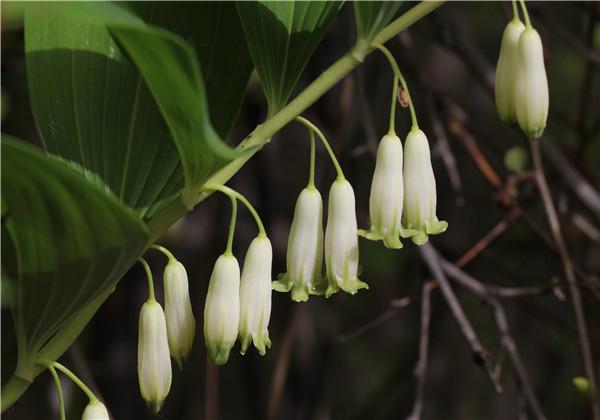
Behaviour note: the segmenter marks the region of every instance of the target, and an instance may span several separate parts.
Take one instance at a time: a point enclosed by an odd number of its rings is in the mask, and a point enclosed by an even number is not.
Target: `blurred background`
[[[414,373],[419,354],[422,285],[432,286],[428,364],[422,403],[424,419],[512,419],[532,417],[508,355],[503,350],[493,313],[481,297],[453,282],[452,286],[467,317],[488,353],[503,390],[499,394],[473,355],[420,254],[407,240],[403,251],[389,251],[381,244],[360,239],[361,277],[371,288],[352,296],[340,292],[329,299],[314,296],[306,303],[292,303],[289,294],[274,293],[270,330],[273,346],[263,358],[252,349],[242,357],[237,344],[224,367],[207,366],[202,331],[203,306],[212,265],[225,246],[230,210],[228,199],[215,194],[171,228],[161,240],[187,267],[198,332],[192,354],[183,372],[174,367],[173,385],[160,416],[167,419],[405,419],[412,411],[418,386]],[[533,391],[549,419],[591,419],[590,403],[571,380],[584,374],[573,310],[560,262],[534,178],[528,144],[518,129],[500,125],[493,97],[495,67],[503,29],[511,16],[510,2],[449,2],[388,43],[408,81],[422,128],[429,138],[438,192],[438,217],[449,222],[448,232],[430,239],[445,260],[455,261],[482,284],[512,289],[532,286],[532,291],[500,298]],[[551,100],[548,124],[541,143],[546,174],[580,286],[596,362],[600,361],[600,211],[596,203],[600,172],[600,2],[530,2],[529,11],[544,44]],[[98,393],[116,419],[152,419],[139,395],[136,369],[138,312],[147,295],[144,271],[136,264],[62,359]],[[359,227],[368,228],[368,200],[377,142],[387,130],[392,74],[384,57],[376,52],[304,114],[325,132],[355,190]],[[285,252],[295,201],[308,178],[308,132],[293,122],[283,130],[231,180],[230,185],[247,196],[260,212],[274,246],[274,275],[285,271]],[[2,132],[40,144],[29,106],[21,27],[5,15],[2,22]],[[353,8],[347,3],[324,38],[298,83],[297,93],[351,47],[355,38]],[[19,402],[3,416],[8,419],[58,419],[57,398],[50,374],[41,374]],[[228,142],[234,146],[266,117],[266,104],[257,77],[253,74],[242,109]],[[10,311],[2,306],[2,381],[12,373],[16,351]],[[256,230],[250,215],[241,209],[233,248],[240,262]],[[318,147],[316,180],[324,199],[335,174],[323,149]],[[87,402],[68,380],[64,381],[69,417],[76,417]],[[162,301],[161,278],[165,257],[151,250],[146,254],[155,273],[158,297]],[[409,109],[398,109],[397,130],[403,140],[410,127]],[[406,1],[399,14],[413,6]]]

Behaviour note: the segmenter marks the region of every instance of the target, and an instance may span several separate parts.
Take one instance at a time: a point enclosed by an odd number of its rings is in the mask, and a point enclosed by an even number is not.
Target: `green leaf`
[[[306,1],[243,1],[237,5],[251,55],[261,80],[269,105],[270,115],[274,114],[286,104],[305,66],[344,2]]]
[[[235,2],[212,1],[182,2],[175,7],[172,2],[132,2],[131,7],[147,22],[166,29],[179,35],[193,46],[198,56],[208,99],[210,118],[218,134],[224,139],[229,133],[243,99],[250,74],[253,68],[252,62],[236,7]]]
[[[3,219],[2,244],[10,249],[2,252],[3,277],[12,279],[11,296],[19,354],[17,373],[26,378],[32,375],[36,356],[65,325],[70,317],[103,293],[112,289],[145,248],[148,237],[145,225],[111,193],[90,182],[76,170],[22,142],[3,136],[1,148],[2,154],[2,195],[6,213]]]
[[[179,36],[159,27],[145,24],[141,19],[121,6],[111,3],[63,3],[30,7],[26,12],[26,45],[28,73],[33,111],[44,142],[48,150],[76,163],[85,170],[98,175],[121,200],[146,219],[177,196],[185,185],[191,189],[198,186],[214,172],[238,155],[223,143],[212,125],[198,59],[193,47]],[[216,118],[222,134],[228,131],[239,107],[249,70],[247,64],[239,68],[243,82],[230,83],[226,94],[216,102],[224,118]],[[221,83],[226,72],[219,67],[228,63],[219,52],[215,61],[206,60],[215,77],[211,83]],[[148,19],[172,21],[165,9],[154,9],[148,6],[145,13]],[[223,43],[230,39],[222,34],[227,28],[217,25],[212,34]],[[207,55],[224,46],[216,42],[203,50]],[[175,22],[182,13],[182,4],[173,7]],[[230,6],[226,13],[236,12]]]
[[[401,1],[355,1],[353,3],[357,35],[357,45],[359,49],[367,47],[381,30],[390,22],[402,3]]]

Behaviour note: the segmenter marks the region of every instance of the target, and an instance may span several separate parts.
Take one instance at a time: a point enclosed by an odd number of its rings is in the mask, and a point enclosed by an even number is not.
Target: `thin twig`
[[[438,257],[430,242],[418,248],[422,258],[429,268],[431,272],[436,279],[451,312],[458,324],[462,334],[470,347],[473,353],[475,363],[483,368],[494,386],[497,393],[502,393],[502,386],[494,374],[494,370],[490,358],[490,354],[483,346],[469,321],[466,316],[439,263]]]
[[[279,352],[271,385],[271,390],[267,408],[267,419],[272,420],[276,418],[280,401],[282,396],[289,367],[292,349],[292,345],[294,340],[296,322],[298,310],[295,310],[291,320],[290,320]]]
[[[531,141],[530,143],[534,167],[536,172],[536,179],[551,230],[554,241],[558,249],[568,285],[575,314],[577,328],[579,336],[580,346],[585,372],[590,385],[590,390],[589,394],[592,411],[595,420],[600,420],[600,407],[598,403],[597,389],[590,343],[584,311],[580,293],[575,276],[574,268],[566,245],[563,236],[558,218],[546,180],[539,145],[539,141]]]
[[[484,300],[491,306],[494,311],[494,315],[497,326],[500,333],[502,345],[508,353],[514,370],[525,394],[526,399],[536,418],[541,420],[546,418],[539,402],[534,392],[522,360],[510,331],[503,306],[499,302],[488,290],[483,284],[467,274],[455,265],[448,262],[438,256],[434,250],[431,251],[438,260],[444,272],[464,287]]]
[[[420,420],[423,407],[424,393],[425,384],[427,372],[429,337],[429,330],[431,315],[431,304],[430,297],[431,291],[426,282],[422,288],[421,311],[421,321],[419,347],[419,358],[414,369],[414,373],[417,380],[416,395],[412,411],[407,420]]]

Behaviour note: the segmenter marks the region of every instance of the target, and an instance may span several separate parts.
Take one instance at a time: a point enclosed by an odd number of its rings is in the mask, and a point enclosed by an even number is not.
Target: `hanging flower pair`
[[[447,228],[447,222],[438,220],[436,213],[437,196],[435,179],[431,162],[429,146],[426,135],[419,128],[413,103],[405,80],[390,52],[384,47],[380,45],[376,47],[383,52],[394,72],[389,132],[381,140],[377,150],[375,170],[372,181],[369,205],[371,227],[369,231],[359,230],[360,235],[371,240],[382,240],[385,246],[392,249],[403,248],[400,238],[410,238],[417,246],[426,243],[429,235],[443,233]],[[412,127],[406,139],[404,154],[401,141],[395,131],[395,113],[399,80],[407,96],[412,120]]]
[[[517,122],[526,135],[531,139],[540,138],[545,128],[548,114],[549,100],[548,84],[545,70],[542,41],[538,33],[532,26],[524,1],[520,0],[526,24],[522,23],[519,17],[516,2],[513,0],[513,17],[504,30],[496,72],[495,87],[495,95],[497,111],[501,120],[507,123]]]
[[[307,301],[310,295],[324,295],[328,297],[341,290],[354,295],[359,290],[369,286],[358,278],[358,268],[359,254],[354,190],[346,178],[330,146],[322,132],[308,120],[299,116],[297,120],[306,126],[310,133],[310,172],[308,185],[301,192],[297,200],[288,241],[287,256],[287,272],[279,276],[278,280],[273,282],[273,289],[280,292],[290,292],[293,301]],[[314,134],[319,137],[325,147],[336,170],[337,176],[329,191],[328,215],[325,235],[322,228],[323,210],[322,198],[314,183],[315,153]],[[323,259],[325,259],[326,277],[322,273]]]
[[[271,309],[271,282],[272,248],[263,225],[256,211],[242,195],[223,185],[208,185],[205,189],[223,192],[230,197],[232,205],[232,214],[226,250],[217,260],[210,278],[204,311],[204,334],[209,361],[221,366],[228,361],[230,351],[238,337],[241,344],[241,354],[245,354],[251,342],[262,356],[271,345],[268,331]],[[248,249],[241,274],[238,262],[232,252],[233,239],[237,214],[237,200],[242,201],[251,212],[259,228],[259,234],[253,240]]]
[[[195,321],[192,310],[189,294],[188,277],[184,266],[166,248],[153,244],[154,248],[164,253],[168,259],[163,276],[165,296],[165,311],[155,298],[152,274],[147,262],[143,259],[139,259],[146,271],[149,290],[149,298],[142,306],[139,317],[138,356],[138,376],[141,394],[152,413],[158,413],[170,390],[172,375],[170,356],[174,358],[181,370],[191,350],[195,334]]]

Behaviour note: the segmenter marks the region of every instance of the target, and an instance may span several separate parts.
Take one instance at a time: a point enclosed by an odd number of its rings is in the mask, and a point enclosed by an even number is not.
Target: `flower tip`
[[[150,412],[155,415],[159,413],[163,405],[164,401],[165,400],[162,400],[158,401],[149,401],[147,402],[147,406]]]
[[[229,347],[226,348],[221,346],[217,346],[217,347],[209,349],[208,354],[208,360],[209,362],[219,366],[225,365],[228,361],[230,351]]]

